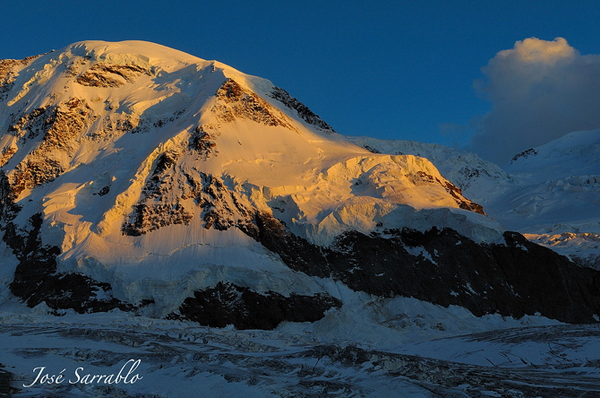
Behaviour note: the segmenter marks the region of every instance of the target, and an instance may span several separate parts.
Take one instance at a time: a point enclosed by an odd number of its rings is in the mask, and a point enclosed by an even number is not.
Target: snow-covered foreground
[[[4,349],[0,351],[0,396],[26,397],[35,396],[156,397],[313,397],[328,396],[351,397],[442,397],[479,396],[542,397],[600,397],[600,327],[553,324],[536,316],[520,322],[491,317],[478,321],[480,328],[488,331],[464,335],[429,327],[429,315],[422,316],[420,323],[407,314],[405,328],[388,329],[387,344],[360,343],[368,332],[358,327],[355,336],[346,340],[329,338],[316,327],[308,324],[286,324],[273,331],[262,331],[207,328],[186,322],[150,319],[116,312],[108,314],[68,315],[61,317],[30,314],[2,315],[0,337]],[[381,331],[373,327],[374,334]]]

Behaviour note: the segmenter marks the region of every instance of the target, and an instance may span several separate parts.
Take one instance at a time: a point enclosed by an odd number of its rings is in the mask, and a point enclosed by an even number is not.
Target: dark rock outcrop
[[[123,224],[121,229],[124,235],[133,236],[139,236],[166,226],[176,224],[188,224],[193,217],[193,215],[185,209],[178,199],[173,204],[168,194],[172,189],[172,185],[176,184],[179,176],[175,169],[175,164],[180,154],[174,151],[167,151],[158,156],[154,163],[154,167],[153,171],[147,180],[142,191],[142,197],[138,203],[134,206],[132,212]],[[185,181],[188,185],[190,181]]]
[[[348,232],[342,235],[329,247],[317,246],[289,232],[279,220],[257,212],[255,222],[257,228],[246,233],[280,256],[284,263],[293,269],[309,275],[339,280],[353,289],[384,297],[402,296],[415,298],[444,306],[454,305],[463,306],[478,316],[495,313],[518,318],[539,313],[547,317],[570,323],[595,323],[594,315],[600,314],[600,272],[575,266],[566,258],[550,250],[527,241],[522,235],[512,232],[505,233],[506,245],[494,244],[478,244],[450,229],[439,230],[435,227],[426,232],[403,230],[387,231],[386,237],[375,234],[367,236],[357,232]]]
[[[10,397],[18,390],[11,386],[11,381],[14,380],[14,374],[6,370],[4,365],[0,362],[0,397]]]
[[[531,156],[534,156],[538,154],[537,150],[534,149],[534,148],[530,148],[526,150],[515,155],[511,160],[511,164],[516,161],[520,159],[525,159]]]
[[[335,133],[332,127],[327,124],[327,123],[314,113],[305,105],[292,96],[286,91],[276,86],[272,91],[270,97],[277,100],[296,112],[300,118],[301,118],[306,122],[329,134]]]
[[[123,234],[129,236],[140,236],[147,233],[165,226],[176,224],[188,224],[193,217],[181,204],[170,205],[164,204],[154,204],[142,203],[134,206],[134,209],[127,222],[122,227]]]
[[[454,199],[461,209],[472,211],[481,214],[485,215],[482,206],[464,197],[460,188],[449,181],[444,179],[443,181],[421,170],[412,176],[413,182],[418,185],[420,183],[429,183],[434,184],[436,183],[442,186]]]
[[[60,253],[60,248],[42,244],[39,232],[43,221],[40,214],[36,214],[30,218],[30,229],[24,234],[16,229],[13,223],[9,223],[4,229],[4,235],[3,239],[13,251],[19,262],[16,268],[14,279],[10,286],[11,292],[17,297],[21,299],[30,307],[34,307],[43,302],[57,313],[59,310],[72,309],[79,313],[94,312],[104,312],[117,308],[124,310],[134,310],[134,306],[120,301],[112,297],[112,289],[109,284],[99,282],[85,275],[77,273],[58,273],[56,258]]]
[[[16,75],[13,70],[15,66],[19,65],[28,65],[30,62],[39,57],[39,56],[32,56],[19,60],[5,59],[7,60],[0,60],[0,102],[7,98],[9,92],[14,86]]]
[[[40,230],[43,223],[42,215],[37,213],[30,217],[27,224],[23,229],[19,229],[13,221],[21,210],[20,206],[14,203],[14,192],[4,172],[0,172],[0,233],[4,242],[12,249],[13,253],[19,262],[16,267],[13,281],[9,286],[11,292],[26,303],[30,307],[34,307],[43,302],[58,314],[60,310],[72,309],[79,313],[94,312],[103,312],[118,308],[122,310],[135,310],[135,306],[120,301],[112,297],[112,288],[109,284],[96,281],[88,276],[77,273],[63,273],[57,272],[57,257],[61,252],[59,247],[55,246],[44,245],[41,239]]]
[[[19,138],[22,143],[39,136],[43,137],[40,144],[29,153],[25,157],[8,176],[11,184],[14,199],[24,190],[33,188],[41,184],[52,181],[64,172],[67,166],[64,162],[65,155],[71,154],[75,149],[75,143],[80,135],[84,132],[87,125],[96,119],[96,118],[86,101],[75,98],[71,98],[70,100],[55,107],[49,108],[40,108],[22,116],[13,124],[8,129],[10,133]],[[8,154],[13,155],[16,150],[3,154],[3,164],[10,160]]]
[[[300,322],[314,322],[322,318],[327,310],[341,307],[340,301],[327,295],[319,294],[312,296],[296,295],[292,294],[288,297],[272,292],[261,294],[246,288],[229,283],[218,283],[214,288],[194,292],[194,297],[189,297],[184,301],[179,309],[180,316],[207,326],[222,327],[233,325],[238,329],[257,329],[272,330],[283,321]]]
[[[87,71],[78,76],[76,82],[84,86],[111,88],[117,88],[134,81],[136,77],[142,74],[146,74],[152,76],[151,70],[142,67],[138,65],[123,65],[99,63],[94,65]]]
[[[283,126],[295,130],[286,116],[272,107],[265,101],[252,91],[246,90],[233,79],[227,79],[216,92],[216,96],[220,101],[211,109],[219,118],[223,122],[231,122],[237,118],[242,119],[249,119],[255,122],[269,126]]]
[[[218,156],[218,151],[216,148],[216,143],[213,138],[202,126],[199,126],[191,133],[188,145],[188,149],[194,150],[200,155],[203,160],[205,160],[213,156]]]

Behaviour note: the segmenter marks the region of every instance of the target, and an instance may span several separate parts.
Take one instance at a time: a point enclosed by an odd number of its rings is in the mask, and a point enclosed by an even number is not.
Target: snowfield
[[[11,372],[10,396],[189,397],[250,396],[299,397],[338,396],[343,397],[445,397],[449,396],[574,397],[600,397],[600,331],[597,326],[552,325],[527,326],[551,322],[538,319],[516,321],[496,319],[480,320],[474,330],[487,330],[479,333],[458,334],[430,327],[434,321],[428,313],[406,315],[404,328],[396,326],[388,329],[385,343],[366,344],[361,337],[374,338],[377,328],[366,330],[364,324],[338,324],[337,328],[353,328],[346,341],[332,329],[335,338],[322,334],[323,325],[314,326],[286,324],[271,332],[208,328],[185,322],[159,320],[117,313],[56,317],[40,315],[3,315],[1,337],[5,348],[0,356],[3,372]],[[117,376],[123,367],[121,380],[110,384],[93,382],[86,384],[96,375]],[[43,375],[58,375],[62,371],[66,380],[62,383],[41,383]],[[4,381],[2,394],[10,390]],[[132,373],[133,361],[140,361]]]

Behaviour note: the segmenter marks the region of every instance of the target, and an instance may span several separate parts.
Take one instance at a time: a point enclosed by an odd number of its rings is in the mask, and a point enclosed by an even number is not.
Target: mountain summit
[[[459,305],[478,315],[497,313],[519,317],[536,313],[568,322],[594,322],[600,312],[599,273],[573,266],[567,259],[531,243],[487,217],[482,207],[462,195],[461,190],[444,178],[428,160],[419,156],[372,153],[350,142],[295,98],[265,79],[248,75],[215,61],[207,61],[151,43],[135,41],[113,43],[88,40],[35,58],[0,61],[0,226],[3,237],[4,275],[12,274],[10,292],[32,307],[43,303],[56,313],[69,309],[84,312],[120,309],[157,317],[184,318],[208,325],[271,329],[283,321],[314,321],[353,305],[344,291],[367,293],[381,298],[412,297],[444,306]]]

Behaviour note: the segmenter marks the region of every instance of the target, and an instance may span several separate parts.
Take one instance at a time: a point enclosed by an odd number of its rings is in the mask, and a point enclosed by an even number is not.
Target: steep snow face
[[[3,169],[2,210],[13,250],[20,251],[19,236],[56,255],[57,269],[51,258],[41,260],[32,243],[20,255],[20,265],[44,262],[47,272],[81,272],[104,284],[89,289],[132,303],[160,301],[154,311],[165,315],[195,291],[225,281],[265,293],[272,290],[284,294],[309,294],[322,291],[312,279],[294,273],[256,241],[256,214],[261,213],[280,220],[293,233],[315,245],[327,246],[347,230],[368,234],[406,227],[427,232],[432,226],[451,227],[478,242],[503,242],[503,228],[486,217],[480,206],[464,197],[458,188],[446,180],[428,160],[416,156],[374,154],[348,141],[293,97],[264,79],[248,75],[215,61],[207,61],[151,43],[133,41],[117,43],[79,42],[59,51],[21,61],[4,61],[0,70],[0,165]],[[27,289],[25,278],[20,287]]]

